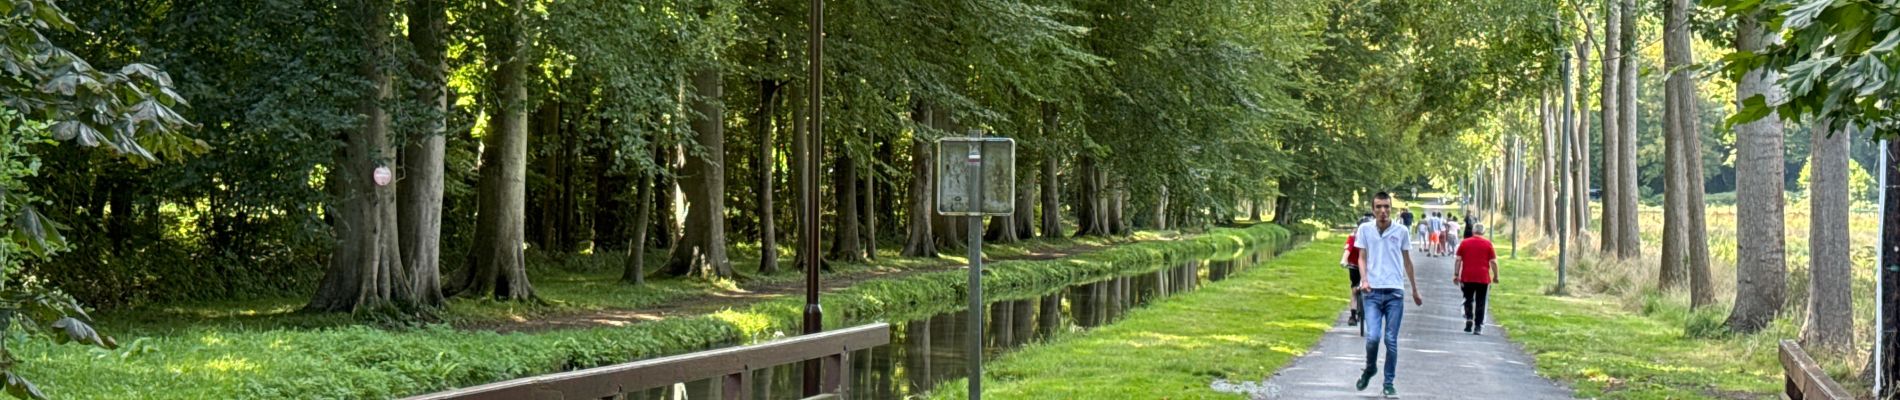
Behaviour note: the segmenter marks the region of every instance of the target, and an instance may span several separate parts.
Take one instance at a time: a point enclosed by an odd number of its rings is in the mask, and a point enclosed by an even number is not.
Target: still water
[[[1121,276],[1062,288],[1038,297],[989,302],[982,337],[985,361],[1024,345],[1113,323],[1134,309],[1174,294],[1194,290],[1205,283],[1221,280],[1272,255],[1271,250],[1263,248],[1234,259],[1203,258],[1148,273]],[[938,386],[967,376],[968,347],[967,310],[960,310],[911,321],[893,322],[890,344],[853,353],[849,359],[851,376],[847,382],[852,398],[891,399],[920,397]],[[802,364],[792,364],[753,372],[754,399],[801,399]],[[718,399],[720,389],[711,379],[685,383],[687,399]],[[630,398],[651,399],[674,399],[677,394],[670,388],[658,388]]]

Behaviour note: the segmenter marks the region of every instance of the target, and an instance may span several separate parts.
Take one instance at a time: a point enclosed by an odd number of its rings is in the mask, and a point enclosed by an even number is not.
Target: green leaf
[[[1726,120],[1726,128],[1732,128],[1733,126],[1745,124],[1756,121],[1772,113],[1773,109],[1766,104],[1764,95],[1758,94],[1743,100],[1740,109],[1736,113]]]
[[[129,64],[121,68],[120,73],[129,77],[138,76],[142,76],[152,80],[162,87],[169,87],[173,86],[173,82],[167,73],[155,67],[148,64],[138,63]]]
[[[36,208],[30,205],[22,205],[15,220],[14,240],[23,245],[30,251],[39,256],[45,256],[56,250],[64,247],[66,243],[65,239],[59,232],[64,226],[46,218],[37,212]]]
[[[54,94],[58,94],[64,96],[71,96],[75,95],[79,87],[85,87],[89,89],[96,89],[100,84],[97,80],[90,76],[79,73],[70,72],[50,79],[40,85],[39,90],[45,93]]]
[[[1824,79],[1825,74],[1823,72],[1832,67],[1840,61],[1840,57],[1827,57],[1825,58],[1805,60],[1790,66],[1786,69],[1787,75],[1782,78],[1781,85],[1789,90],[1789,95],[1793,97],[1805,97],[1814,89],[1816,80]]]
[[[105,140],[105,135],[90,125],[79,121],[63,121],[54,125],[51,130],[56,140],[76,140],[79,144],[89,147],[97,146]]]
[[[1786,21],[1782,28],[1790,30],[1800,30],[1806,28],[1823,12],[1833,4],[1835,0],[1808,0],[1788,12]]]
[[[5,379],[4,386],[7,393],[17,398],[23,399],[46,400],[47,396],[37,388],[34,384],[10,370],[3,373]]]
[[[116,341],[108,342],[109,339],[101,337],[95,330],[83,321],[72,317],[64,317],[52,322],[51,327],[63,335],[55,335],[55,341],[60,344],[73,343],[88,344],[103,348],[112,349],[116,348]]]
[[[1896,46],[1900,46],[1900,30],[1889,31],[1885,38],[1870,49],[1869,52],[1890,52],[1894,50]]]

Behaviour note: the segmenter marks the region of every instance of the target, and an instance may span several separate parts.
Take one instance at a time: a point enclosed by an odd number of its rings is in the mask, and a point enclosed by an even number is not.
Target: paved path
[[[1423,257],[1415,253],[1414,262],[1425,304],[1421,307],[1411,303],[1408,295],[1399,343],[1400,353],[1395,386],[1403,399],[1572,399],[1572,390],[1535,375],[1532,358],[1506,339],[1502,328],[1488,320],[1481,336],[1463,332],[1462,295],[1452,281],[1452,257]],[[1365,348],[1357,327],[1347,326],[1343,311],[1335,325],[1310,352],[1275,374],[1266,385],[1269,399],[1357,399],[1378,397],[1383,375],[1375,376],[1366,391],[1355,391],[1352,386],[1364,366]],[[1347,286],[1342,272],[1339,285],[1342,291]]]

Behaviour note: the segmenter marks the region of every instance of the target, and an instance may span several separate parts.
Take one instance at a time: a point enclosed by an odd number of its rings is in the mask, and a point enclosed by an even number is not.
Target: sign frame
[[[1014,139],[1005,137],[973,136],[939,137],[935,142],[936,157],[933,163],[936,184],[933,211],[942,216],[1010,216],[1014,214],[1016,192],[1015,171],[1016,147]],[[1004,200],[999,203],[1000,209],[992,208],[975,210],[946,208],[953,205],[945,199],[969,195],[971,191],[967,184],[949,187],[944,172],[965,169],[974,162],[980,172],[978,185],[982,187],[982,177],[993,175],[1008,177],[1002,184],[1004,188],[1002,196],[990,200],[990,192],[980,193],[979,199],[987,200],[977,202],[976,208],[984,208],[985,203],[995,200]],[[975,151],[957,155],[945,154],[946,143]],[[1004,152],[1000,157],[985,156],[987,151],[994,151],[999,145]],[[962,161],[951,163],[945,162],[953,157]],[[998,169],[1002,170],[997,174],[989,173]],[[1002,162],[992,163],[994,159]]]

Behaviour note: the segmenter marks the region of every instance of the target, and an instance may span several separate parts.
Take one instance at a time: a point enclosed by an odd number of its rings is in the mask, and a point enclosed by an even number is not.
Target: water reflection
[[[983,342],[985,360],[1027,344],[1112,323],[1132,310],[1159,299],[1195,289],[1204,281],[1220,281],[1274,253],[1255,251],[1232,260],[1197,259],[1149,273],[1121,276],[1067,287],[1036,297],[997,301],[988,304]],[[967,314],[960,310],[917,320],[893,323],[891,344],[851,354],[848,384],[853,395],[858,398],[889,399],[921,396],[946,382],[967,376]],[[754,372],[753,391],[755,399],[801,399],[802,364],[793,364]],[[688,399],[719,399],[719,389],[711,379],[686,384]],[[629,399],[670,399],[670,389],[654,389]]]

